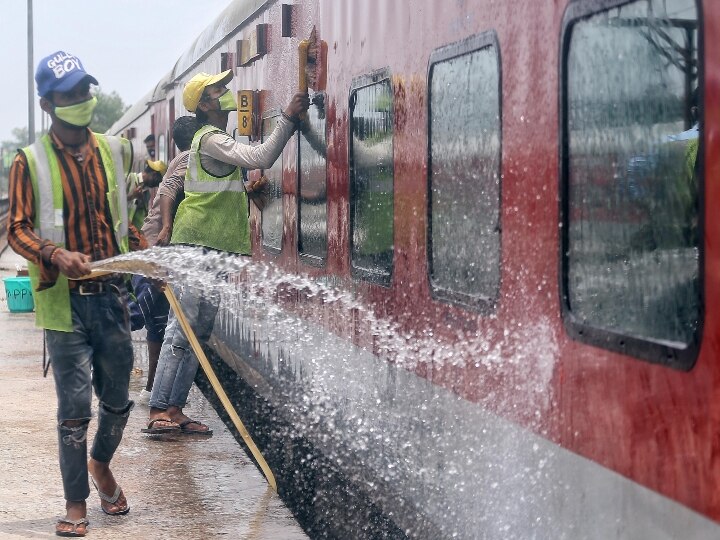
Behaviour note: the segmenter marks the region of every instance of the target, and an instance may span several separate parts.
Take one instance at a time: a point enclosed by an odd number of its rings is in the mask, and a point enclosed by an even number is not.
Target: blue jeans
[[[128,396],[128,387],[133,361],[133,354],[127,309],[127,293],[120,284],[101,294],[84,296],[74,293],[70,294],[73,332],[45,331],[55,384],[58,403],[57,411],[60,466],[65,498],[69,501],[84,501],[89,494],[87,460],[87,430],[91,415],[92,387],[99,400],[98,425],[90,456],[100,462],[109,463],[120,442],[133,403]],[[75,428],[65,425],[67,421],[80,422]]]
[[[171,311],[169,321],[161,349],[149,404],[153,408],[165,410],[172,406],[184,407],[198,368],[199,362],[189,342],[181,328],[175,313]],[[208,293],[185,286],[181,291],[175,291],[184,314],[201,345],[207,344],[212,332],[216,315],[219,307],[220,299],[217,294]]]

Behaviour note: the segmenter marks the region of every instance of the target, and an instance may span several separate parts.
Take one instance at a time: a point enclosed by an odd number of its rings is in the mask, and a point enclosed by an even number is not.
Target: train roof
[[[112,125],[107,133],[118,133],[145,113],[153,103],[164,100],[167,92],[173,82],[183,77],[217,49],[231,35],[239,31],[247,21],[272,0],[235,0],[217,16],[215,20],[198,36],[187,50],[183,53],[175,64],[172,70],[159,80],[154,87],[141,99],[128,109],[125,114]]]

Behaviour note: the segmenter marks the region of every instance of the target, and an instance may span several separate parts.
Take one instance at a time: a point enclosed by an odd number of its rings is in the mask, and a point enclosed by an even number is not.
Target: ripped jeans
[[[198,368],[199,362],[189,342],[181,328],[175,313],[171,310],[169,320],[161,350],[155,375],[151,397],[149,403],[151,407],[166,410],[171,406],[184,407]],[[198,289],[186,286],[181,290],[175,292],[187,320],[201,345],[205,345],[211,336],[220,301],[218,293],[206,293]]]
[[[133,354],[127,309],[127,293],[121,285],[117,290],[112,290],[101,294],[84,296],[74,293],[70,295],[72,314],[73,332],[45,330],[58,401],[57,413],[59,444],[59,456],[65,499],[69,501],[84,501],[89,495],[87,459],[87,429],[91,417],[92,387],[99,399],[98,425],[90,456],[100,462],[109,463],[121,440],[133,403],[128,396],[128,385],[133,362]],[[64,424],[69,421],[79,425],[71,427]]]

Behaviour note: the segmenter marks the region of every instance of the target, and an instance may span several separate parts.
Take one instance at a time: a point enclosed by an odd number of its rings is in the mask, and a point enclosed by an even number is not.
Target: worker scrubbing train
[[[200,73],[191,78],[184,87],[183,102],[188,111],[194,113],[202,126],[195,134],[191,146],[185,184],[185,198],[177,209],[171,242],[240,255],[251,255],[248,194],[241,169],[267,169],[276,161],[299,122],[299,115],[308,109],[309,101],[306,93],[295,94],[280,118],[274,131],[263,144],[254,147],[237,142],[225,132],[230,112],[237,110],[235,98],[227,86],[234,74],[229,70],[218,74]],[[212,433],[207,426],[186,416],[182,411],[198,367],[198,361],[175,316],[171,314],[161,351],[151,397],[149,423],[143,432],[152,434],[174,432],[205,435]],[[210,337],[218,307],[218,300],[185,286],[179,293],[180,304],[200,342],[205,344]]]

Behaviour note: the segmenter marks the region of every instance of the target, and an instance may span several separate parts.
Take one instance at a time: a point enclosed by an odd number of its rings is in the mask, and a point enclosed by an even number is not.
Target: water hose
[[[277,492],[277,486],[275,478],[269,466],[239,417],[216,375],[182,309],[180,304],[170,286],[166,284],[164,291],[167,298],[184,333],[191,345],[201,366],[224,408],[257,462],[266,478],[271,488]],[[116,272],[105,270],[96,266],[90,274],[80,279],[90,279]]]

